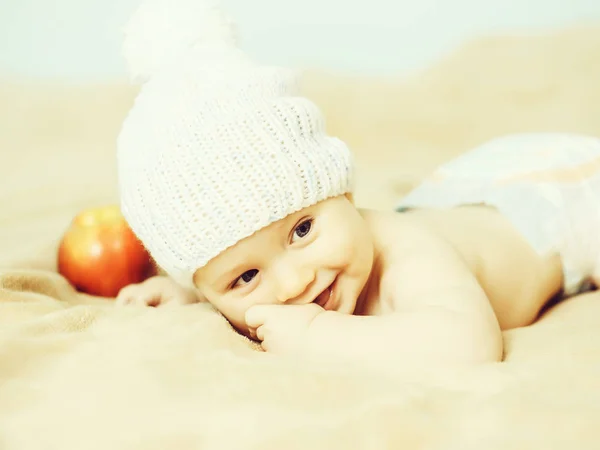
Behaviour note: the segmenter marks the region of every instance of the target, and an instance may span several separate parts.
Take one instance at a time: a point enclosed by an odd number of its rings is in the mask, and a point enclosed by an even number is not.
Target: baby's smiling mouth
[[[333,297],[334,290],[334,286],[337,279],[337,276],[329,286],[325,289],[315,298],[314,302],[322,307],[327,310],[332,309],[332,305],[330,301]]]

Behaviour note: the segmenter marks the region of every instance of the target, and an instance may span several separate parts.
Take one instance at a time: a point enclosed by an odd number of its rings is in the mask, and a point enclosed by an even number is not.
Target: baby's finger
[[[262,340],[264,341],[260,341],[261,348],[262,348],[264,352],[270,352],[269,341],[267,340]]]
[[[265,327],[261,326],[257,328],[255,332],[256,339],[261,342],[264,341],[264,328]]]
[[[132,298],[130,297],[124,296],[120,296],[115,300],[115,304],[118,306],[126,306],[131,304]]]
[[[120,306],[126,305],[130,303],[132,299],[130,286],[127,286],[119,291],[119,292],[115,299],[115,303]]]
[[[281,308],[286,306],[278,305],[256,305],[251,307],[246,311],[245,316],[246,325],[249,327],[257,328],[261,326],[271,317],[273,313],[277,308]]]
[[[250,329],[254,328],[255,329],[262,325],[265,319],[265,305],[257,305],[251,307],[246,311],[245,316],[245,320],[246,324]]]
[[[158,306],[161,302],[161,298],[159,294],[153,293],[146,293],[137,296],[131,303],[137,305],[154,307]]]

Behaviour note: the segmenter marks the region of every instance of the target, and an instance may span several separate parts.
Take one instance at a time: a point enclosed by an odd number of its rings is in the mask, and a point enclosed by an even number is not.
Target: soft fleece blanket
[[[114,152],[115,136],[135,92],[124,84],[97,86],[60,86],[8,81],[0,84],[0,420],[0,450],[10,450],[286,449],[568,449],[600,449],[600,293],[584,294],[557,305],[533,326],[505,332],[506,361],[469,370],[425,374],[415,377],[370,372],[367,368],[309,365],[266,355],[230,328],[226,321],[206,304],[174,308],[115,308],[112,300],[77,294],[54,269],[58,238],[80,208],[117,201]],[[495,135],[519,131],[570,131],[600,135],[600,28],[591,26],[528,37],[492,37],[467,44],[430,69],[406,79],[366,79],[307,71],[304,90],[324,109],[330,131],[349,141],[358,160],[358,204],[388,209],[432,167]]]

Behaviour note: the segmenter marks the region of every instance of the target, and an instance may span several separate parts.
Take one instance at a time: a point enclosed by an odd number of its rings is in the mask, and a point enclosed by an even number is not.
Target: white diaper
[[[587,288],[590,277],[599,275],[600,243],[600,139],[580,135],[546,133],[512,135],[493,140],[441,166],[417,187],[401,200],[398,209],[421,207],[447,208],[467,204],[486,204],[494,207],[507,217],[539,254],[544,255],[555,251],[560,253],[563,262],[565,295],[571,295]]]

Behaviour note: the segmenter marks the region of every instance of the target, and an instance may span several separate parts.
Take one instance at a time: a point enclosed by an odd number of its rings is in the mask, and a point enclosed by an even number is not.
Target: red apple
[[[58,270],[77,290],[93,295],[108,297],[115,297],[121,288],[133,283],[138,283],[157,273],[156,266],[149,254],[134,234],[123,217],[118,206],[111,205],[84,210],[76,215],[61,240],[58,252]]]

